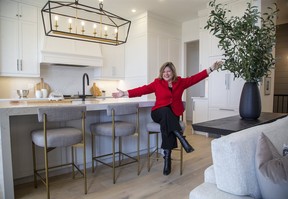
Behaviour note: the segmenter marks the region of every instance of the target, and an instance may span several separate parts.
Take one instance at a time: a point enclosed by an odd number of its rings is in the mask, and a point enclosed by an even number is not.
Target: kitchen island
[[[15,180],[26,178],[33,175],[31,140],[30,135],[31,129],[40,128],[43,126],[37,121],[37,108],[41,106],[81,106],[85,105],[87,109],[86,124],[87,154],[87,168],[91,163],[90,129],[89,125],[94,122],[106,120],[106,110],[107,104],[114,103],[122,103],[139,102],[140,112],[140,143],[142,152],[147,150],[146,141],[147,138],[146,133],[145,124],[151,120],[150,111],[155,102],[154,100],[147,100],[139,98],[135,98],[131,99],[127,98],[123,98],[119,99],[96,99],[84,101],[79,100],[61,101],[31,101],[27,100],[11,101],[0,101],[0,198],[7,199],[14,199],[14,186]],[[65,161],[67,151],[60,149],[57,153],[57,158],[53,161]],[[133,153],[135,148],[136,140],[131,140],[126,148],[128,152]],[[108,147],[103,149],[103,153],[110,148],[107,140],[101,140],[101,144]],[[68,124],[77,126],[81,124],[75,124]]]

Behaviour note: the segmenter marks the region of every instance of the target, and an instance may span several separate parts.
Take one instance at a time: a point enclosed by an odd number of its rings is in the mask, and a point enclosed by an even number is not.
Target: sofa
[[[191,191],[189,195],[189,199],[272,199],[288,199],[288,123],[288,117],[287,116],[273,122],[253,127],[240,131],[212,140],[211,146],[213,165],[209,166],[204,173],[204,182]]]

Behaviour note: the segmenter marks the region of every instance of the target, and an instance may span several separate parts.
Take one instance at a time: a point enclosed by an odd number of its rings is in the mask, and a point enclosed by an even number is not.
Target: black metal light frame
[[[126,43],[130,29],[131,21],[123,18],[110,12],[104,10],[102,1],[99,4],[99,8],[95,8],[90,6],[84,5],[79,3],[78,0],[74,2],[48,1],[42,9],[41,12],[44,29],[46,36],[50,36],[55,37],[75,40],[98,43],[102,44],[113,45],[117,46]],[[61,18],[61,22],[58,25],[58,18],[55,25],[54,16]],[[68,20],[73,20],[74,27],[69,26]],[[103,29],[105,26],[111,30],[109,34]],[[84,24],[81,30],[80,22],[85,23],[86,30],[84,30]],[[98,30],[92,28],[92,24],[96,24]]]

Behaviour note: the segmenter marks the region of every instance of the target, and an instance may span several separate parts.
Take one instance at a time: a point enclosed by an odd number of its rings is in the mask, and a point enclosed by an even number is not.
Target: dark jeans
[[[151,116],[154,122],[159,123],[162,137],[162,141],[161,148],[164,149],[170,149],[177,148],[177,142],[176,137],[173,132],[173,131],[177,131],[181,132],[182,131],[181,127],[179,123],[179,116],[176,116],[173,112],[169,106],[165,107],[162,107],[151,112]]]

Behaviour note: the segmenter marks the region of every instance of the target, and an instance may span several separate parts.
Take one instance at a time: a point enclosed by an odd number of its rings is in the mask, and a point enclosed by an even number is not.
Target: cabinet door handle
[[[20,63],[20,69],[22,72],[23,68],[23,60],[21,58]]]
[[[19,59],[17,59],[17,71],[19,71]]]
[[[227,91],[228,89],[228,80],[227,75],[229,74],[225,74],[225,85]]]
[[[195,111],[195,102],[193,100],[193,109],[191,110]]]
[[[230,88],[230,74],[225,74],[225,82],[226,90],[229,90]]]
[[[236,111],[233,109],[229,109],[223,108],[219,108],[219,110],[226,111]]]

